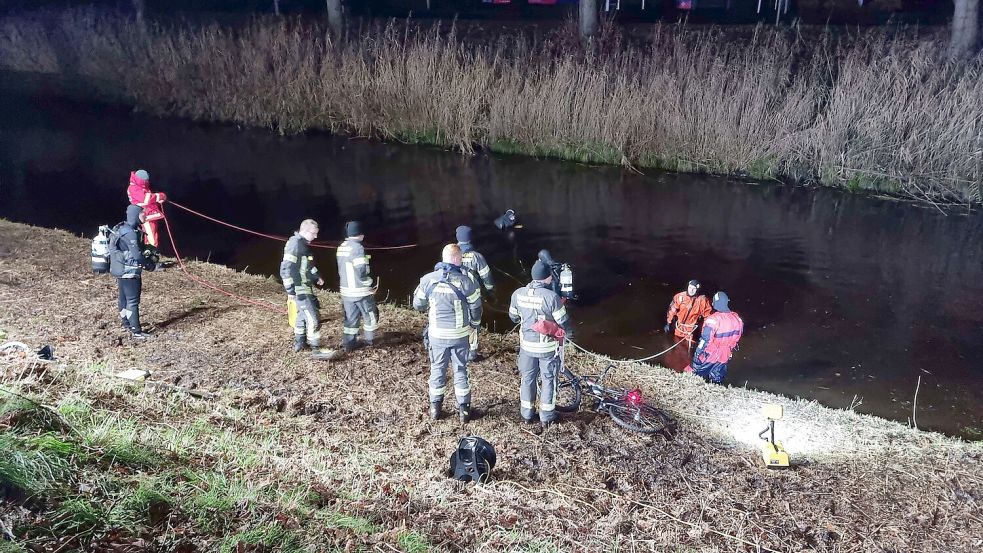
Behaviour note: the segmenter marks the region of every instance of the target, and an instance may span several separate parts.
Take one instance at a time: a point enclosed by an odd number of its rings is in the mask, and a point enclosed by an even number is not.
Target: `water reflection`
[[[814,398],[840,408],[862,395],[862,409],[903,421],[909,417],[917,377],[922,376],[918,422],[953,433],[983,427],[983,316],[977,306],[983,305],[983,218],[977,215],[943,217],[932,211],[824,190],[814,191],[682,175],[636,175],[619,170],[520,158],[466,157],[447,152],[323,136],[282,138],[269,133],[143,117],[116,109],[6,93],[0,113],[0,216],[90,234],[98,225],[122,218],[127,172],[138,165],[150,169],[155,186],[188,205],[239,225],[288,235],[305,216],[322,221],[322,239],[340,238],[343,221],[358,217],[366,223],[370,244],[420,243],[414,251],[378,252],[372,261],[390,298],[403,302],[462,222],[474,225],[476,244],[495,268],[500,292],[492,306],[497,330],[511,328],[503,309],[514,283],[503,271],[524,281],[539,248],[575,266],[580,300],[572,310],[582,344],[616,356],[642,357],[673,344],[661,332],[669,299],[693,277],[704,281],[704,292],[725,288],[749,329],[730,371],[732,383]],[[171,209],[180,246],[187,254],[262,273],[275,274],[281,245],[230,231]],[[491,225],[492,219],[509,207],[518,210],[524,229],[503,234]],[[674,369],[686,364],[688,355],[679,347],[666,360]]]

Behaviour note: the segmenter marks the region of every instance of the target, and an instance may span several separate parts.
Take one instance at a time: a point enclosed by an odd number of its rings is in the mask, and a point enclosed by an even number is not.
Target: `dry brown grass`
[[[541,550],[858,551],[979,551],[982,522],[978,505],[983,499],[983,443],[966,443],[883,420],[738,388],[707,385],[697,378],[643,366],[625,367],[614,380],[638,384],[652,402],[674,412],[680,425],[672,440],[635,436],[584,410],[537,437],[518,421],[514,337],[486,336],[487,359],[470,367],[479,417],[463,428],[452,420],[433,422],[427,418],[426,358],[418,339],[423,317],[391,305],[382,306],[383,331],[379,346],[328,364],[290,351],[291,332],[280,318],[191,284],[176,270],[145,275],[143,317],[155,335],[145,343],[131,343],[117,326],[113,280],[88,272],[85,238],[0,220],[0,326],[11,340],[53,345],[65,368],[42,377],[0,365],[0,383],[57,405],[79,401],[130,421],[142,430],[140,444],[164,443],[212,471],[267,491],[309,487],[321,497],[314,506],[291,505],[287,494],[227,520],[225,528],[243,532],[268,512],[283,513],[309,551],[356,546],[385,551],[418,539],[440,550]],[[444,474],[451,445],[467,431],[489,439],[500,453],[494,484],[478,487],[457,485]],[[788,471],[769,471],[761,466],[753,433],[762,426],[756,410],[763,400],[784,403],[789,419],[778,424],[778,435],[791,449],[798,466]],[[191,263],[195,273],[252,298],[282,301],[282,288],[273,280],[203,263]],[[125,386],[109,375],[133,366],[150,370],[155,380],[212,391],[221,396],[213,402]],[[335,294],[323,294],[324,336],[340,340],[341,322]],[[205,550],[218,538],[203,527],[187,538]],[[573,357],[579,372],[598,368],[598,361]]]
[[[268,127],[286,133],[321,129],[453,147],[468,153],[480,148],[595,162],[730,174],[887,191],[935,201],[980,202],[983,163],[983,56],[960,64],[941,62],[944,46],[909,29],[874,30],[848,36],[840,32],[758,29],[752,33],[656,26],[647,41],[628,44],[613,32],[585,51],[556,34],[539,41],[520,35],[467,42],[451,30],[402,23],[363,28],[353,40],[332,46],[316,23],[292,19],[256,19],[234,28],[211,25],[139,26],[127,19],[83,10],[6,19],[0,23],[0,66],[16,70],[60,73],[88,78],[106,92],[151,112]]]

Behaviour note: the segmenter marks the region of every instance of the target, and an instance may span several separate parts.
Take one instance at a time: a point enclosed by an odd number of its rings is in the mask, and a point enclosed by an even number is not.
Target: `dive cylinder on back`
[[[572,269],[568,263],[563,263],[560,272],[560,295],[565,298],[570,299],[574,298],[574,278]]]
[[[102,274],[109,272],[110,262],[110,252],[109,247],[110,229],[106,224],[99,227],[97,234],[93,239],[91,245],[91,265],[93,273]]]

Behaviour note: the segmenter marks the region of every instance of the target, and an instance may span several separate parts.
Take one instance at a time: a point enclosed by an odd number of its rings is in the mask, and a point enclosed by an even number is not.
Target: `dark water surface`
[[[92,235],[99,224],[114,224],[123,218],[128,172],[138,166],[150,170],[154,186],[178,201],[230,222],[276,234],[289,234],[305,216],[321,221],[321,240],[339,239],[344,220],[362,218],[370,245],[420,244],[410,251],[375,252],[371,266],[382,279],[381,296],[404,303],[421,275],[430,269],[458,224],[469,223],[475,228],[475,243],[494,267],[499,292],[485,319],[499,331],[512,328],[504,312],[516,282],[499,270],[524,281],[540,247],[574,265],[580,299],[571,309],[581,345],[614,356],[638,358],[671,345],[661,330],[668,301],[692,277],[704,281],[705,291],[726,290],[748,329],[730,368],[731,383],[817,400],[838,408],[861,398],[860,410],[903,421],[910,419],[917,378],[921,377],[917,418],[920,426],[978,439],[983,420],[983,216],[943,216],[933,210],[827,190],[818,191],[686,175],[634,175],[621,170],[515,157],[466,157],[453,153],[320,135],[284,138],[265,132],[146,117],[126,110],[64,100],[41,93],[26,94],[5,89],[0,96],[0,217]],[[279,243],[238,233],[170,208],[181,253],[263,274],[275,274],[283,247]],[[519,212],[525,227],[511,235],[497,231],[490,221],[510,206]],[[333,251],[319,250],[319,263],[335,289]],[[678,347],[664,362],[677,369],[687,364],[686,352]],[[79,263],[88,264],[88,251],[79,251]]]

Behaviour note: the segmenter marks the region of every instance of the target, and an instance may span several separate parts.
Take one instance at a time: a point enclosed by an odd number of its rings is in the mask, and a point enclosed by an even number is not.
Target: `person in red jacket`
[[[698,293],[701,284],[696,280],[689,280],[686,291],[677,293],[673,298],[666,316],[667,323],[663,330],[668,333],[673,323],[673,319],[676,319],[674,334],[677,340],[684,339],[691,343],[700,319],[705,320],[712,312],[712,308],[706,296]]]
[[[141,169],[131,172],[127,192],[130,203],[143,208],[146,220],[143,224],[145,243],[155,249],[159,249],[159,236],[157,230],[157,221],[163,218],[161,204],[167,201],[167,195],[161,192],[154,193],[149,188],[149,173],[145,170]]]
[[[732,356],[732,352],[738,348],[738,343],[743,334],[744,324],[740,316],[729,309],[729,298],[725,292],[719,291],[713,296],[713,307],[715,311],[704,322],[700,340],[696,350],[691,364],[684,369],[714,383],[721,383],[726,377],[729,360]]]

